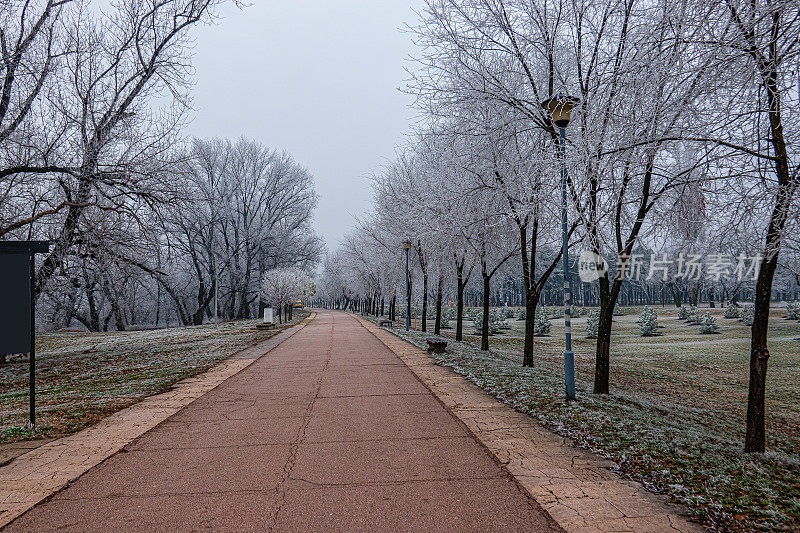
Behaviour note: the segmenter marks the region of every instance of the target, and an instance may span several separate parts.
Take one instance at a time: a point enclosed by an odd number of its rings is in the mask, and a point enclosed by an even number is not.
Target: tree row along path
[[[560,531],[559,527],[490,455],[459,420],[447,411],[399,358],[352,317],[340,312],[320,312],[310,324],[248,367],[138,439],[51,498],[10,524],[4,531],[254,531]]]

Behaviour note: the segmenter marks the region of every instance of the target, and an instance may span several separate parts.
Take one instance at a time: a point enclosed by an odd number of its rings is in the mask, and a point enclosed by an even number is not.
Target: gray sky
[[[408,132],[415,113],[411,97],[398,91],[408,77],[404,68],[413,49],[410,35],[401,31],[405,23],[415,23],[421,0],[259,0],[245,10],[225,9],[217,26],[199,28],[195,52],[196,84],[193,90],[195,117],[187,132],[198,137],[237,137],[244,135],[273,148],[284,148],[313,173],[320,198],[314,226],[332,250],[352,224],[352,214],[359,215],[370,204],[371,194],[367,176],[390,160]]]

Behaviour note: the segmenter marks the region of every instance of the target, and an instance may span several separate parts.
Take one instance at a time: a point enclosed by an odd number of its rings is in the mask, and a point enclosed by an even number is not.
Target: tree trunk
[[[535,323],[535,313],[538,303],[540,292],[536,291],[531,291],[526,293],[525,306],[526,310],[525,325],[525,349],[523,355],[523,366],[528,367],[534,367],[534,362],[533,354],[534,342],[533,338]]]
[[[533,300],[533,275],[531,265],[531,260],[535,261],[536,231],[535,229],[532,246],[533,250],[533,257],[529,257],[527,246],[527,224],[519,224],[520,236],[520,241],[521,261],[523,273],[523,283],[524,287],[526,315],[524,337],[523,362],[524,367],[533,367],[533,340],[535,304]]]
[[[463,322],[464,300],[464,291],[463,268],[463,264],[457,266],[457,306],[456,329],[456,341],[463,341]]]
[[[598,337],[596,345],[596,357],[594,387],[594,394],[609,394],[610,388],[610,349],[613,320],[613,313],[622,284],[621,279],[617,278],[611,285],[611,291],[608,290],[609,282],[607,274],[600,278],[600,313],[598,329]]]
[[[483,268],[483,314],[481,338],[481,351],[489,351],[489,344],[488,340],[489,332],[490,283],[490,277]]]
[[[422,312],[421,331],[426,332],[428,302],[428,275],[426,271],[423,275],[423,301]]]
[[[443,286],[443,277],[441,271],[440,271],[438,279],[437,290],[435,318],[435,325],[434,334],[439,336],[441,329],[442,298]]]

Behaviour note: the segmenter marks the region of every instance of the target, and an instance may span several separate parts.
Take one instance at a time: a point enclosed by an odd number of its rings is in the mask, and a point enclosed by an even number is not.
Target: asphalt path
[[[312,322],[246,368],[88,472],[52,498],[29,511],[2,531],[319,531],[527,531],[560,531],[558,526],[396,356],[352,317],[342,312],[320,311]]]

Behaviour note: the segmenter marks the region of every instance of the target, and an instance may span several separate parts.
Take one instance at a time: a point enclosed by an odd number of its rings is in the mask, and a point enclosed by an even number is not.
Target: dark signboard
[[[31,340],[31,299],[30,290],[31,286],[30,271],[31,252],[0,253],[0,354],[6,354],[29,353]]]

